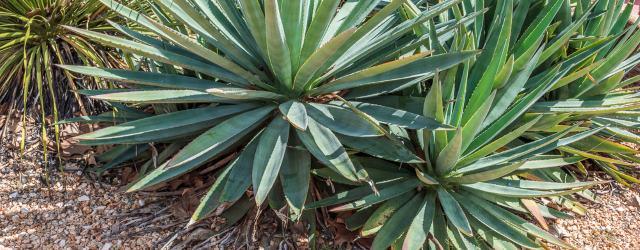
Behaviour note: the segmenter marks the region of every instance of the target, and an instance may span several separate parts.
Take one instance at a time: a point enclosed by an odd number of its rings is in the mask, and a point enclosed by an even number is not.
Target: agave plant
[[[501,39],[501,43],[509,45],[507,49],[512,55],[504,63],[495,81],[496,86],[501,86],[505,80],[512,82],[515,71],[526,61],[516,60],[517,53],[530,54],[538,50],[543,50],[532,74],[511,90],[514,93],[524,94],[536,88],[548,73],[557,69],[570,70],[523,116],[526,121],[543,114],[541,122],[531,128],[525,139],[536,139],[566,129],[572,122],[581,121],[589,123],[593,128],[609,125],[606,129],[584,140],[559,149],[567,156],[582,157],[609,174],[620,183],[628,185],[628,182],[639,183],[629,172],[636,171],[640,160],[635,155],[639,152],[628,145],[637,143],[639,138],[635,130],[638,126],[638,109],[640,103],[634,88],[627,88],[634,83],[640,81],[638,76],[626,77],[640,62],[640,53],[634,52],[640,43],[640,32],[636,23],[625,28],[633,6],[614,1],[576,2],[575,11],[571,11],[570,6],[558,1],[546,5],[530,2],[518,5],[514,11],[512,27]],[[483,29],[481,17],[477,17],[474,31],[480,39],[490,29]],[[587,169],[580,160],[575,165],[581,173],[586,174]],[[529,36],[535,30],[546,33],[543,36]],[[528,42],[529,47],[518,47],[520,42]],[[497,1],[488,8],[496,9]]]
[[[161,164],[129,187],[129,191],[140,190],[172,180],[211,162],[223,159],[236,152],[237,156],[219,173],[217,180],[203,199],[191,221],[197,221],[221,205],[246,200],[245,191],[252,185],[255,202],[259,206],[273,194],[272,187],[280,185],[293,219],[299,218],[307,197],[312,162],[316,161],[328,167],[338,175],[353,182],[371,183],[368,173],[350,158],[344,146],[345,140],[375,149],[379,144],[394,143],[398,146],[395,157],[405,160],[401,143],[390,139],[389,125],[414,129],[445,130],[450,128],[431,118],[390,107],[355,100],[359,98],[379,96],[409,88],[432,77],[437,69],[444,70],[476,55],[477,51],[459,51],[432,56],[429,51],[412,53],[430,38],[452,34],[456,28],[468,25],[474,19],[466,18],[437,23],[429,36],[416,36],[412,30],[457,5],[459,1],[445,1],[405,21],[399,9],[406,1],[344,1],[334,0],[312,1],[253,1],[157,0],[161,9],[177,20],[175,24],[165,19],[156,20],[112,0],[101,0],[106,6],[155,35],[146,35],[128,27],[112,23],[119,30],[133,39],[127,39],[72,27],[66,29],[95,41],[170,66],[164,73],[77,66],[62,66],[68,70],[125,84],[129,89],[83,91],[90,97],[115,103],[132,103],[143,109],[170,104],[172,109],[155,110],[156,115],[127,111],[117,118],[123,123],[80,136],[81,143],[89,145],[120,144],[105,159],[121,160],[150,145],[169,145],[153,159]],[[103,121],[105,116],[88,118]]]
[[[640,102],[635,88],[627,88],[632,84],[639,81],[640,77],[624,78],[628,73],[640,63],[640,55],[636,49],[640,43],[640,34],[637,24],[625,28],[633,6],[628,4],[625,8],[623,1],[599,1],[594,3],[577,1],[575,10],[572,14],[568,6],[560,6],[556,12],[559,20],[556,24],[544,23],[548,31],[547,46],[560,48],[561,53],[545,53],[539,62],[537,71],[544,72],[551,70],[555,67],[570,68],[566,76],[555,84],[541,100],[528,111],[528,116],[533,117],[542,114],[545,122],[531,129],[536,132],[528,135],[528,139],[536,139],[564,128],[571,122],[580,121],[590,122],[592,128],[610,125],[604,130],[577,143],[560,148],[567,156],[579,156],[590,160],[595,165],[610,175],[620,183],[628,185],[628,182],[640,183],[637,179],[628,174],[636,169],[640,159],[636,155],[638,151],[622,143],[637,143],[640,138],[635,131],[638,127]],[[524,85],[525,90],[534,88],[535,79],[540,77],[532,77],[531,81]],[[579,162],[577,166],[580,172],[586,173],[587,169]]]
[[[578,182],[557,167],[575,163],[583,158],[550,153],[605,131],[603,127],[592,129],[582,123],[569,124],[556,132],[540,137],[531,129],[546,123],[545,116],[522,117],[578,63],[570,61],[563,67],[557,66],[531,77],[545,55],[557,53],[559,47],[541,45],[546,33],[545,26],[553,20],[562,0],[540,3],[538,15],[531,20],[533,26],[525,28],[522,34],[514,36],[511,32],[517,27],[519,7],[511,0],[499,0],[493,11],[489,27],[475,26],[473,29],[490,31],[480,34],[460,28],[449,43],[439,43],[437,39],[430,39],[428,46],[437,54],[476,49],[479,45],[484,50],[476,59],[436,74],[423,98],[415,91],[409,96],[391,96],[369,99],[374,103],[388,103],[412,112],[420,113],[457,129],[453,131],[412,130],[391,125],[391,138],[414,150],[412,158],[423,162],[400,160],[386,152],[393,152],[395,147],[390,144],[379,144],[375,150],[351,141],[344,141],[351,149],[360,152],[356,158],[377,184],[379,191],[375,192],[363,186],[338,193],[332,197],[312,203],[307,208],[333,206],[330,211],[339,212],[354,211],[345,223],[350,229],[358,230],[363,237],[375,235],[371,249],[385,249],[390,246],[405,249],[435,248],[450,249],[486,248],[501,249],[540,248],[544,241],[562,247],[570,247],[545,230],[547,226],[544,218],[555,218],[567,215],[550,207],[552,203],[569,208],[576,205],[569,194],[578,193],[599,182]],[[325,169],[317,169],[316,174],[343,184],[357,185]],[[408,4],[405,13],[419,13],[419,6]],[[418,27],[417,32],[429,32],[430,26]],[[542,228],[522,217],[534,218]],[[479,3],[473,2],[463,6],[478,8]],[[522,92],[522,88],[530,82],[533,87]],[[543,197],[551,203],[543,203],[538,199]]]
[[[351,230],[359,230],[362,237],[375,237],[372,244],[372,249],[385,249],[391,245],[394,249],[461,249],[478,248],[501,249],[538,248],[543,245],[540,240],[565,248],[572,248],[568,244],[549,233],[546,219],[572,218],[569,214],[554,209],[555,204],[568,209],[562,202],[543,203],[535,199],[542,197],[554,197],[560,199],[572,199],[569,194],[580,192],[599,182],[579,182],[565,183],[553,181],[535,181],[526,178],[526,172],[534,170],[545,170],[571,163],[572,159],[549,155],[541,155],[525,159],[519,157],[516,162],[504,162],[494,167],[485,167],[476,171],[470,168],[463,167],[443,175],[439,174],[435,170],[425,169],[425,174],[417,169],[428,165],[418,166],[399,165],[379,159],[367,157],[355,157],[363,164],[368,164],[370,173],[380,189],[377,194],[370,191],[368,187],[362,186],[338,193],[332,197],[309,204],[308,208],[331,206],[330,212],[353,212],[346,220],[346,227]],[[356,185],[331,175],[326,169],[318,169],[316,173],[342,184]],[[488,157],[479,159],[479,163],[493,161],[497,158]],[[568,137],[561,140],[573,140],[577,137]],[[514,153],[515,148],[504,152]]]

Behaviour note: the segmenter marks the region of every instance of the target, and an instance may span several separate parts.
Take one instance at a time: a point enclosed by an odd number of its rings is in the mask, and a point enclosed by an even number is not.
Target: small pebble
[[[114,245],[112,243],[108,242],[104,244],[101,248],[101,250],[107,250],[112,249],[110,248]]]
[[[88,200],[90,200],[89,196],[85,195],[83,195],[79,197],[78,198],[77,200],[80,202],[90,201]]]
[[[18,148],[5,150],[5,140],[13,141],[16,137],[8,130],[4,141],[0,141],[0,194],[0,250],[17,249],[96,249],[151,249],[154,243],[166,238],[175,231],[177,227],[147,232],[141,232],[145,228],[135,227],[118,227],[118,231],[108,236],[109,230],[113,225],[121,225],[150,216],[165,216],[171,212],[167,210],[161,214],[152,215],[163,207],[156,206],[141,213],[135,209],[146,200],[136,193],[130,194],[119,191],[120,186],[102,185],[95,185],[89,180],[75,175],[75,171],[70,173],[50,172],[51,186],[44,185],[41,179],[46,175],[41,153],[38,149],[28,151],[24,156],[23,160],[17,161],[20,156]],[[146,225],[146,227],[159,227],[176,224],[176,220],[172,218]],[[122,236],[132,234],[136,237],[126,237],[117,245],[110,241]],[[26,140],[39,146],[40,140],[36,137],[31,137]],[[74,163],[73,168],[78,169],[85,166]],[[53,162],[49,166],[57,168],[57,163]],[[33,133],[38,134],[38,126]],[[125,201],[135,205],[130,207]],[[56,159],[53,153],[51,159]]]

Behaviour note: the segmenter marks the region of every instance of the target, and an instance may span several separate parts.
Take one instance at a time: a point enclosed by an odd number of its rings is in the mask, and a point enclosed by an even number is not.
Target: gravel
[[[640,249],[640,220],[640,187],[628,188],[621,187],[615,183],[605,189],[594,190],[598,194],[597,203],[585,203],[588,210],[585,216],[579,216],[574,219],[557,221],[553,227],[559,236],[574,247],[587,250],[592,249]]]
[[[126,236],[131,233],[142,232],[145,228],[132,228],[128,231],[122,231],[119,227],[125,222],[141,218],[133,212],[143,208],[138,201],[146,198],[135,194],[126,194],[119,191],[117,187],[104,185],[100,186],[74,174],[64,174],[63,179],[67,185],[58,182],[49,188],[38,182],[38,171],[32,169],[20,172],[12,170],[7,174],[0,174],[0,239],[0,246],[19,249],[41,247],[45,249],[58,248],[75,248],[83,247],[91,249],[134,248],[153,248],[154,243],[168,236],[171,231],[164,230],[152,231],[131,237]],[[20,175],[26,176],[27,183],[20,183]],[[86,188],[78,188],[82,185]]]
[[[87,195],[83,195],[77,198],[79,199],[76,199],[80,202],[89,201],[90,199]]]
[[[38,127],[28,129],[26,151],[21,160],[17,144],[19,136],[13,131],[8,131],[5,140],[0,141],[0,250],[11,249],[142,249],[155,248],[176,229],[167,225],[174,222],[170,213],[165,221],[151,222],[155,212],[159,212],[166,205],[162,199],[135,194],[123,193],[118,186],[90,180],[80,171],[60,173],[53,155],[49,155],[49,162],[44,162],[40,141],[37,134]],[[62,164],[66,168],[82,169],[84,162],[69,161]]]

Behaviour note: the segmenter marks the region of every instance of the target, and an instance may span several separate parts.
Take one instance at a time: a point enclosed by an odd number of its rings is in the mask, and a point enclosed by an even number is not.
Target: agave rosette
[[[180,25],[148,17],[114,1],[101,0],[106,6],[155,35],[149,36],[130,28],[112,23],[119,30],[133,39],[126,39],[71,27],[67,29],[90,39],[154,61],[170,68],[176,74],[77,66],[62,66],[67,70],[126,84],[131,88],[83,91],[93,98],[114,103],[132,103],[142,107],[172,107],[153,115],[127,110],[116,117],[121,120],[133,120],[80,136],[81,143],[88,145],[120,144],[103,157],[104,161],[131,159],[139,149],[147,149],[151,143],[170,145],[157,155],[159,166],[130,186],[129,191],[141,190],[174,179],[233,152],[241,152],[222,171],[193,216],[195,222],[221,205],[247,199],[244,191],[252,185],[256,205],[261,205],[270,195],[272,187],[280,185],[293,218],[298,218],[305,203],[313,158],[333,170],[337,175],[354,182],[371,182],[367,172],[351,160],[341,141],[347,140],[374,148],[379,144],[398,143],[390,139],[388,127],[392,125],[404,128],[438,130],[450,128],[429,117],[355,99],[380,96],[408,88],[432,77],[437,69],[447,69],[476,55],[477,51],[461,51],[432,55],[428,52],[411,53],[430,37],[413,35],[414,28],[457,5],[458,1],[445,1],[405,21],[398,10],[405,1],[395,0],[385,4],[381,1],[286,1],[268,0],[261,4],[257,1],[160,0],[156,3]],[[436,35],[444,36],[472,21],[465,18],[437,24]],[[413,158],[400,143],[392,154],[399,161],[420,162],[420,158]],[[105,121],[107,116],[103,115],[88,120]]]
[[[610,175],[620,183],[624,184],[640,182],[628,173],[637,169],[640,160],[636,155],[638,151],[624,143],[637,144],[640,138],[635,130],[640,126],[638,112],[640,100],[635,88],[628,88],[634,83],[639,81],[640,77],[627,77],[628,73],[640,63],[640,54],[636,51],[640,42],[640,34],[637,23],[631,26],[626,26],[633,6],[620,1],[598,1],[593,3],[577,0],[575,11],[571,12],[568,6],[562,6],[557,11],[557,23],[546,23],[549,33],[548,46],[558,47],[564,53],[546,54],[539,63],[538,71],[545,72],[555,67],[570,68],[569,72],[552,87],[545,96],[528,111],[528,119],[543,114],[542,122],[533,128],[527,138],[535,139],[566,128],[570,122],[583,121],[590,123],[592,128],[606,126],[604,130],[579,142],[559,148],[565,155],[583,157]],[[525,91],[534,87],[536,76],[524,86]],[[579,161],[576,165],[581,172],[586,174],[587,168]]]
[[[308,205],[307,208],[331,206],[330,211],[339,212],[354,211],[346,221],[347,227],[366,237],[375,235],[371,249],[384,249],[390,246],[405,249],[436,248],[457,248],[461,249],[490,247],[496,249],[540,248],[543,241],[563,247],[570,246],[543,229],[547,226],[544,218],[555,218],[568,216],[550,204],[573,209],[579,204],[572,199],[574,192],[587,197],[583,191],[599,182],[580,182],[557,167],[573,164],[584,158],[554,154],[555,150],[580,141],[603,131],[603,127],[592,129],[580,123],[573,124],[551,134],[532,140],[527,138],[536,134],[530,130],[544,122],[544,115],[523,119],[523,115],[544,95],[566,75],[570,68],[555,67],[531,77],[546,51],[553,53],[559,49],[555,47],[540,46],[546,30],[529,26],[518,36],[510,36],[517,20],[518,9],[511,0],[498,1],[489,28],[473,26],[474,29],[491,31],[481,36],[462,28],[456,31],[452,42],[443,44],[432,38],[428,45],[436,54],[475,49],[480,45],[483,52],[475,59],[438,73],[423,98],[417,90],[410,96],[373,98],[371,102],[392,104],[456,128],[448,131],[414,130],[390,125],[391,137],[413,150],[417,158],[424,159],[424,163],[397,164],[393,156],[384,153],[393,151],[393,146],[379,145],[376,153],[366,147],[348,146],[361,153],[354,157],[367,171],[378,187],[377,193],[362,185]],[[546,14],[564,1],[551,1],[545,4],[531,23],[543,25],[554,19]],[[337,175],[325,168],[313,173],[343,184],[358,185]],[[531,79],[535,80],[534,88],[520,92]],[[543,228],[522,217],[534,218]],[[420,8],[409,5],[406,12]],[[420,27],[428,33],[429,26]],[[551,202],[543,203],[541,197]]]

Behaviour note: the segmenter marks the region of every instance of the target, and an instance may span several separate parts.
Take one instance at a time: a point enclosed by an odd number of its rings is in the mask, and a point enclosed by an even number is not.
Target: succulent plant
[[[577,1],[575,11],[571,12],[568,6],[561,7],[558,17],[565,17],[555,24],[548,24],[547,47],[556,47],[560,50],[556,53],[547,53],[539,63],[538,71],[547,71],[555,67],[569,68],[569,72],[551,88],[545,96],[529,110],[527,116],[531,117],[542,114],[544,122],[533,128],[528,139],[536,139],[566,127],[566,123],[581,121],[589,123],[591,128],[607,126],[604,130],[579,142],[559,148],[565,155],[582,157],[617,180],[620,184],[640,183],[640,181],[628,173],[638,170],[640,160],[636,155],[639,151],[627,145],[637,143],[639,138],[636,129],[638,128],[640,101],[632,84],[639,81],[640,77],[627,74],[640,63],[640,54],[637,49],[640,44],[640,34],[637,23],[631,26],[626,27],[633,5],[612,1],[598,1],[592,4],[582,1]],[[586,174],[587,168],[579,161],[576,165],[579,171]],[[534,78],[524,86],[525,90],[534,88]]]
[[[129,186],[129,192],[158,186],[206,166],[202,174],[214,171],[216,178],[191,219],[194,223],[222,207],[239,219],[254,202],[258,206],[268,205],[278,210],[287,205],[291,219],[299,220],[304,212],[330,205],[335,212],[354,211],[346,225],[364,236],[374,236],[373,249],[383,249],[392,246],[410,249],[429,248],[538,248],[546,242],[563,247],[570,246],[548,233],[545,218],[568,217],[559,207],[581,214],[584,208],[573,197],[593,198],[587,188],[602,182],[579,182],[573,173],[560,168],[591,158],[619,180],[636,181],[616,167],[637,162],[632,149],[609,139],[618,137],[635,143],[637,95],[624,88],[639,79],[621,80],[630,68],[638,64],[640,57],[632,54],[640,35],[635,27],[623,28],[629,12],[619,1],[576,2],[574,12],[565,0],[537,1],[445,1],[429,6],[423,1],[396,0],[390,1],[325,0],[299,1],[271,0],[156,0],[149,17],[113,0],[101,0],[107,7],[136,25],[111,24],[127,38],[70,27],[66,30],[137,57],[139,65],[130,70],[68,65],[60,66],[69,71],[112,81],[126,88],[81,91],[90,97],[112,103],[119,112],[75,119],[90,122],[111,122],[115,125],[78,137],[84,145],[117,145],[98,158],[107,164],[97,170],[105,171],[147,153],[140,171],[141,177]],[[309,198],[310,183],[313,175],[355,188],[317,202]]]
[[[62,25],[87,28],[93,30],[108,31],[109,27],[106,19],[114,16],[104,11],[102,4],[96,0],[69,1],[57,0],[27,0],[23,1],[4,0],[0,2],[0,62],[0,101],[16,106],[33,107],[37,105],[42,106],[52,106],[55,114],[59,108],[69,114],[75,106],[66,107],[67,103],[63,102],[70,95],[67,90],[75,90],[92,86],[92,83],[76,82],[70,78],[65,78],[65,72],[55,69],[54,64],[77,63],[102,66],[113,66],[117,64],[117,55],[111,51],[98,48],[95,43],[83,39],[63,29]],[[44,110],[49,114],[53,110]],[[76,93],[76,100],[80,96]],[[84,108],[81,102],[80,107]]]
[[[473,19],[465,18],[438,23],[430,36],[415,36],[413,29],[458,5],[459,1],[444,1],[406,21],[399,10],[406,1],[344,1],[334,0],[312,1],[254,1],[158,0],[158,5],[177,21],[173,23],[148,17],[114,1],[101,0],[107,7],[133,22],[148,33],[113,23],[115,27],[132,39],[127,39],[72,27],[66,29],[91,40],[146,58],[170,68],[175,73],[149,72],[67,65],[62,67],[70,71],[123,83],[127,89],[94,90],[82,92],[93,98],[114,103],[131,103],[143,108],[171,105],[171,109],[151,115],[132,112],[135,120],[118,124],[78,137],[83,145],[121,145],[106,158],[119,159],[114,155],[131,154],[138,147],[148,148],[148,144],[171,145],[157,157],[162,160],[155,169],[130,186],[129,191],[141,190],[173,179],[235,152],[240,152],[221,172],[194,215],[193,221],[199,220],[222,204],[233,203],[244,197],[245,191],[252,185],[256,204],[260,206],[271,195],[273,186],[281,183],[283,193],[294,219],[300,217],[308,191],[312,162],[317,161],[344,178],[354,182],[370,182],[367,172],[351,159],[343,144],[354,144],[375,149],[381,144],[396,145],[394,151],[383,152],[398,161],[418,161],[389,134],[388,126],[416,129],[445,130],[451,128],[432,118],[383,105],[369,103],[366,98],[381,96],[412,87],[434,76],[437,69],[445,70],[476,55],[478,51],[461,51],[431,55],[429,51],[413,53],[426,41],[433,37],[452,35],[457,27],[468,25]]]
[[[87,112],[85,106],[91,107],[91,103],[84,103],[79,94],[68,91],[84,88],[93,88],[100,83],[77,81],[63,70],[56,70],[54,64],[76,63],[89,65],[108,66],[118,65],[117,53],[99,48],[93,43],[64,30],[61,25],[66,25],[104,31],[110,30],[106,19],[110,17],[98,0],[69,1],[61,0],[1,0],[0,5],[0,103],[8,105],[9,110],[24,110],[24,116],[38,106],[44,122],[44,115],[53,114],[57,123],[59,111],[68,116],[74,112],[80,111]]]
[[[572,122],[565,121],[562,126],[541,136],[535,128],[545,125],[550,116],[533,112],[540,99],[567,77],[571,69],[591,54],[580,60],[579,53],[568,59],[561,65],[554,65],[546,70],[538,70],[546,56],[559,53],[561,46],[543,45],[550,24],[565,1],[560,0],[537,3],[535,12],[522,8],[523,2],[515,6],[515,0],[494,1],[491,12],[477,17],[473,32],[460,28],[447,44],[432,38],[427,46],[438,54],[482,48],[482,53],[458,66],[439,72],[431,82],[422,87],[426,92],[415,91],[398,97],[393,103],[389,97],[371,99],[376,104],[390,103],[409,112],[420,113],[457,129],[452,131],[415,130],[391,126],[392,135],[408,148],[413,149],[417,158],[424,159],[423,163],[407,162],[398,165],[382,155],[377,155],[355,145],[349,147],[361,153],[352,158],[360,161],[380,190],[376,193],[364,185],[338,193],[334,196],[309,204],[308,208],[331,206],[330,211],[339,212],[354,211],[346,222],[349,229],[359,229],[362,237],[375,236],[371,249],[385,249],[390,246],[399,249],[441,248],[446,249],[490,248],[499,249],[539,248],[543,241],[563,247],[569,246],[542,228],[546,228],[545,217],[553,218],[566,215],[537,199],[543,197],[552,203],[572,209],[576,204],[569,195],[580,192],[599,182],[579,182],[558,167],[572,164],[584,159],[580,156],[559,154],[557,151],[582,142],[603,131],[605,127],[589,128],[589,124],[578,121]],[[324,169],[318,169],[316,174],[342,184],[357,185]],[[534,13],[529,26],[523,26],[522,13]],[[406,11],[419,13],[420,6],[410,4]],[[428,32],[430,26],[422,26],[420,32]],[[541,228],[523,217],[535,219]],[[483,17],[488,19],[489,26],[484,27]]]

